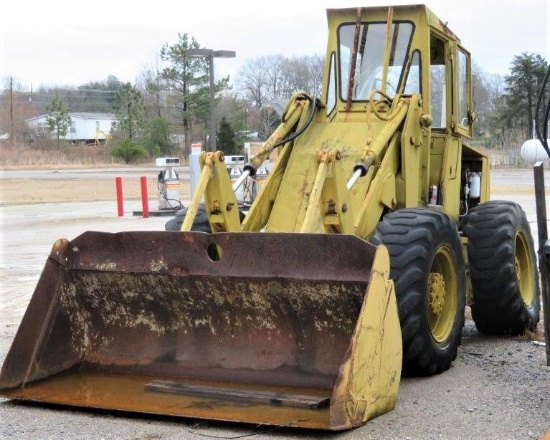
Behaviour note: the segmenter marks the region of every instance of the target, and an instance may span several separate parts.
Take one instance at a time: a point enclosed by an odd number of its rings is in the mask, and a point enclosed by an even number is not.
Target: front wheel
[[[468,241],[468,257],[470,265],[473,293],[472,316],[479,331],[494,335],[510,334],[515,335],[534,330],[540,319],[540,292],[534,247],[529,225],[524,211],[518,204],[506,201],[491,201],[477,206],[465,217],[463,229]]]
[[[437,211],[428,209],[402,209],[386,215],[378,225],[371,243],[386,245],[390,254],[390,276],[394,281],[402,332],[403,350],[403,374],[421,376],[432,375],[447,370],[456,357],[464,321],[465,297],[465,265],[461,244],[456,226],[447,215]]]
[[[205,204],[200,204],[198,209],[197,214],[192,225],[191,231],[197,231],[211,233],[211,229],[206,212]],[[165,227],[165,231],[180,231],[183,222],[188,209],[187,207],[184,207],[178,211],[174,217],[166,222]]]
[[[212,231],[208,218],[205,205],[203,203],[199,205],[197,213],[192,225],[191,231],[212,233]],[[165,231],[180,231],[188,209],[188,207],[184,207],[178,211],[174,217],[165,223]],[[242,210],[241,204],[239,207],[239,213],[241,224],[244,219],[245,214]]]

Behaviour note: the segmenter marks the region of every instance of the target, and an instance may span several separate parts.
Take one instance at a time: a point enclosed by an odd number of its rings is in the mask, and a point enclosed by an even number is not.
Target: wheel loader
[[[0,395],[12,399],[193,418],[329,430],[351,429],[395,408],[401,375],[427,376],[447,371],[456,357],[467,303],[479,331],[493,335],[518,334],[534,329],[540,316],[539,288],[533,241],[522,207],[506,201],[490,201],[489,160],[483,153],[468,145],[474,119],[470,54],[451,30],[424,5],[328,9],[328,38],[322,97],[297,92],[290,98],[278,127],[246,167],[242,178],[251,177],[276,148],[279,155],[257,197],[243,219],[230,177],[221,151],[201,153],[201,175],[179,230],[111,233],[89,231],[71,240],[59,239],[54,245],[0,374]],[[204,209],[210,233],[198,231],[197,212]]]

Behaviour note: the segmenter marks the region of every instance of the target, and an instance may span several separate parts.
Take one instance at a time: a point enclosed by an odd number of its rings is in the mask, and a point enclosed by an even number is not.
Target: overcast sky
[[[326,9],[331,8],[376,5],[422,3],[408,0],[288,0],[264,1],[238,0],[159,0],[144,3],[110,0],[95,0],[91,2],[77,2],[73,0],[27,1],[11,0],[1,6],[2,18],[0,28],[0,81],[11,76],[26,89],[36,89],[41,85],[79,85],[92,81],[101,81],[114,74],[119,80],[133,82],[146,65],[153,65],[163,43],[174,44],[178,43],[178,33],[186,33],[196,38],[203,47],[237,51],[237,59],[216,59],[215,76],[229,74],[233,80],[243,62],[262,56],[279,54],[290,57],[311,54],[324,54],[327,34]],[[475,63],[488,73],[506,74],[514,56],[523,52],[538,53],[550,61],[550,9],[548,0],[426,0],[426,5],[460,37],[463,44],[472,54]]]

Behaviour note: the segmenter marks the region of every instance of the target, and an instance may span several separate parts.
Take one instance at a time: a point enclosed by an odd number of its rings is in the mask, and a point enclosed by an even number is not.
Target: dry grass
[[[88,168],[101,167],[127,167],[122,161],[111,157],[111,146],[76,146],[68,144],[63,144],[58,147],[55,142],[50,141],[30,146],[21,144],[14,146],[0,143],[0,168],[4,170],[39,169]],[[84,179],[72,180],[40,180],[2,179],[0,190],[0,204],[47,203],[81,201],[115,200],[116,196],[114,180],[92,180],[88,181]],[[507,194],[531,194],[534,190],[530,187],[520,187],[512,184],[506,185],[492,186],[491,191],[492,195]],[[139,182],[127,180],[124,184],[124,197],[128,199],[137,199],[141,197],[140,193]],[[148,184],[149,197],[158,193],[155,179],[149,179]],[[154,158],[147,158],[140,163],[134,164],[140,166],[149,166],[154,163]],[[182,183],[181,193],[183,198],[189,194],[188,182]]]
[[[118,165],[124,165],[124,161],[111,157],[111,146],[95,146],[73,145],[67,143],[63,143],[58,146],[55,142],[48,141],[30,146],[25,144],[17,144],[13,146],[5,143],[0,143],[0,165],[3,170],[18,169],[37,169],[59,168],[100,167]],[[151,163],[151,158],[145,158],[141,163],[137,163],[137,165]]]
[[[116,189],[115,178],[111,179],[73,179],[69,180],[61,179],[34,179],[30,180],[16,179],[1,179],[0,205],[75,202],[102,201],[116,200]],[[140,200],[142,196],[140,183],[139,179],[127,179],[123,177],[123,192],[124,200]],[[147,179],[149,199],[155,198],[158,194],[157,183],[155,179]],[[189,197],[189,182],[182,182],[180,186],[180,197]]]
[[[31,147],[27,145],[20,145],[12,146],[0,143],[0,168],[4,170],[47,169],[69,169],[104,167],[119,168],[123,170],[126,166],[123,161],[112,158],[110,146],[77,146],[64,144],[58,147],[55,143],[50,142]],[[0,180],[0,205],[69,202],[116,200],[115,179],[35,179],[27,180],[10,178]],[[139,180],[123,178],[123,191],[125,199],[141,199],[141,190]],[[154,198],[158,191],[156,179],[148,179],[148,192],[149,198]],[[181,197],[189,196],[188,182],[182,182],[181,189]],[[149,166],[154,163],[154,159],[148,158],[142,162],[132,165]]]

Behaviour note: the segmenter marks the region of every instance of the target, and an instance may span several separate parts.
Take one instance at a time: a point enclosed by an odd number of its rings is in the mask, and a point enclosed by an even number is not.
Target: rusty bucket
[[[0,395],[8,398],[85,407],[209,419],[335,430],[351,428],[394,408],[401,370],[401,339],[393,285],[389,278],[389,258],[385,246],[375,247],[354,236],[319,234],[162,232],[86,233],[71,241],[60,239],[54,245],[21,324],[0,372]]]

